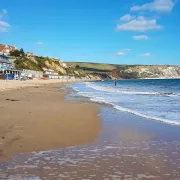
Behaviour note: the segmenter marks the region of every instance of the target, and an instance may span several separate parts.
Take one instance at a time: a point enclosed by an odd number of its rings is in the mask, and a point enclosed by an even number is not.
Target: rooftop
[[[0,52],[1,52],[5,49],[15,50],[16,48],[16,46],[7,45],[3,44],[0,44]]]

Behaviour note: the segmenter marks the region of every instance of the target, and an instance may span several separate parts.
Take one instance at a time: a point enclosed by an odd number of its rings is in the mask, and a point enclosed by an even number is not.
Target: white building
[[[21,72],[21,76],[29,78],[42,78],[43,76],[43,72],[41,71],[37,71],[25,69],[24,68]]]
[[[44,75],[50,79],[59,79],[59,75],[57,71],[56,73],[55,70],[44,68],[43,67],[44,73]]]

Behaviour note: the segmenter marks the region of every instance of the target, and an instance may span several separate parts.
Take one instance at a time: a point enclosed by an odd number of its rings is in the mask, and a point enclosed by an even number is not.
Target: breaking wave
[[[180,80],[151,80],[151,82],[147,80],[139,80],[136,82],[130,80],[126,81],[119,81],[117,87],[114,87],[112,81],[98,82],[74,83],[72,86],[78,93],[81,96],[88,97],[91,101],[106,104],[112,105],[117,110],[133,114],[145,118],[163,122],[176,125],[180,125]]]
[[[143,95],[159,95],[163,96],[161,95],[168,96],[180,96],[180,94],[179,93],[169,92],[145,92],[131,91],[127,89],[118,89],[111,87],[105,87],[93,84],[94,83],[86,82],[86,85],[96,90],[107,92],[115,93],[128,94]]]

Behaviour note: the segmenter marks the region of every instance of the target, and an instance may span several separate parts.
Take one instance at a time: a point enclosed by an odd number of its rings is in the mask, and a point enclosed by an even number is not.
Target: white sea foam
[[[122,89],[110,87],[105,87],[96,85],[92,83],[86,82],[86,85],[96,90],[101,91],[115,93],[127,94],[142,95],[159,95],[164,96],[162,95],[167,96],[180,96],[180,94],[179,93],[167,92],[143,92],[135,91],[131,91],[127,89]]]
[[[126,112],[137,115],[138,116],[143,117],[147,119],[151,119],[167,123],[169,124],[180,125],[180,122],[176,121],[169,120],[155,117],[146,115],[132,110],[118,106],[114,106],[114,108],[121,111]]]
[[[30,178],[26,178],[25,180],[42,180],[38,177],[28,177]]]
[[[180,125],[180,122],[176,121],[168,120],[169,119],[160,118],[152,116],[149,116],[139,112],[133,110],[127,109],[129,108],[124,108],[120,106],[114,104],[105,100],[106,99],[100,99],[102,98],[93,97],[95,98],[90,98],[91,101],[96,102],[107,104],[110,104],[111,105],[116,109],[123,112],[127,112],[138,116],[143,117],[147,119],[150,119],[158,121],[163,122],[170,124],[176,125]]]
[[[108,82],[98,83],[87,82],[83,83],[76,84],[73,88],[77,90],[78,94],[85,97],[89,97],[91,101],[105,104],[109,104],[116,109],[120,111],[127,112],[148,119],[150,119],[176,125],[180,125],[180,114],[179,110],[180,94],[178,89],[169,88],[169,86],[163,85],[159,88],[155,86],[142,86],[132,84],[123,86],[121,83],[121,87],[112,87]],[[164,93],[159,91],[164,90]],[[174,92],[168,92],[168,90],[172,91]],[[144,91],[138,91],[142,89]]]

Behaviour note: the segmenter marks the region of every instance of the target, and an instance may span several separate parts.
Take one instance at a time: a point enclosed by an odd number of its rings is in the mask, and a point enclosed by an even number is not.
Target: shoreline
[[[99,112],[99,108],[93,104],[84,104],[64,101],[64,96],[67,94],[58,89],[63,88],[65,83],[57,83],[55,84],[50,84],[42,86],[34,86],[26,88],[14,89],[13,90],[0,92],[0,107],[1,111],[0,126],[0,160],[5,160],[19,153],[26,153],[36,151],[42,151],[80,145],[85,145],[91,143],[98,137],[101,132],[101,120],[98,116]]]
[[[39,86],[51,84],[64,83],[64,84],[67,83],[77,82],[79,80],[75,80],[69,79],[68,80],[64,79],[56,80],[57,79],[46,80],[42,80],[36,79],[34,80],[28,80],[24,81],[16,80],[7,80],[9,81],[4,80],[0,80],[0,92],[5,91],[21,88],[28,87]]]

